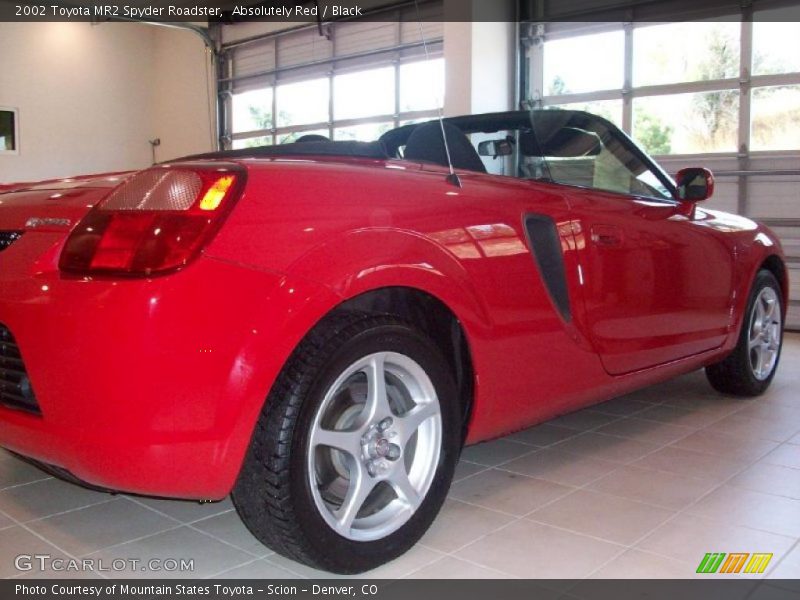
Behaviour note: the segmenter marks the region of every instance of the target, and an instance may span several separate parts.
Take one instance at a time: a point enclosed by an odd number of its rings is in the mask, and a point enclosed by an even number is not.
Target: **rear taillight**
[[[98,274],[140,276],[160,274],[181,268],[195,258],[219,227],[243,188],[245,171],[237,166],[181,164],[153,168],[140,172],[115,189],[83,218],[70,235],[62,252],[59,266],[62,271],[77,274]]]

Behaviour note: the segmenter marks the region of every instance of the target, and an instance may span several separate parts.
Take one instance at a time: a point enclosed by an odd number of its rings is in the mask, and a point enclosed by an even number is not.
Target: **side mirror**
[[[497,140],[489,140],[483,141],[478,144],[478,153],[480,156],[484,156],[496,158],[499,156],[510,156],[513,152],[513,148],[511,142],[506,139],[501,139]]]
[[[680,170],[676,176],[677,189],[679,199],[688,202],[697,202],[705,200],[711,197],[714,191],[714,177],[711,171],[705,168],[692,167]]]

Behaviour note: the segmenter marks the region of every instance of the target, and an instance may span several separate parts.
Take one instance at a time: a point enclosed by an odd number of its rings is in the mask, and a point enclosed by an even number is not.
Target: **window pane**
[[[0,151],[15,151],[17,146],[16,137],[15,122],[16,112],[9,110],[0,110]]]
[[[272,128],[272,88],[268,88],[232,95],[232,116],[233,134]]]
[[[602,117],[610,121],[619,127],[622,126],[622,100],[602,100],[600,101],[592,101],[577,103],[569,103],[557,105],[553,105],[552,108],[557,108],[569,110],[576,110],[589,112]]]
[[[733,78],[739,76],[740,38],[740,23],[717,23],[698,22],[694,23],[676,23],[634,28],[633,49],[634,66],[633,80],[634,86],[654,85],[681,82]]]
[[[348,127],[338,128],[334,130],[334,141],[373,141],[377,139],[384,133],[394,127],[393,122],[385,122],[381,123],[371,123]]]
[[[272,136],[261,136],[263,137],[258,137],[234,140],[232,144],[232,149],[241,149],[258,147],[272,145]]]
[[[402,64],[400,68],[400,112],[437,109],[443,106],[444,94],[445,68],[444,58],[434,60]]]
[[[334,76],[334,118],[338,120],[349,119],[381,115],[392,115],[395,111],[395,76],[394,67],[383,68],[338,75]]]
[[[548,41],[544,45],[544,81],[545,95],[553,95],[621,88],[623,84],[624,52],[624,35],[622,30]]]
[[[754,75],[800,72],[800,22],[753,22],[753,67],[752,71]]]
[[[755,150],[795,150],[800,149],[800,85],[759,88],[752,91],[752,103],[751,148]]]
[[[633,100],[633,138],[651,154],[684,154],[714,152],[734,152],[737,148],[739,96],[737,91],[728,90],[717,92],[695,93],[639,98]]]
[[[329,78],[311,80],[280,85],[276,88],[277,98],[277,123],[278,127],[316,123],[329,122]]]
[[[322,129],[310,131],[294,132],[278,136],[278,143],[283,144],[292,143],[304,136],[311,135],[315,135],[324,136],[325,138],[329,138],[330,133],[328,129]]]

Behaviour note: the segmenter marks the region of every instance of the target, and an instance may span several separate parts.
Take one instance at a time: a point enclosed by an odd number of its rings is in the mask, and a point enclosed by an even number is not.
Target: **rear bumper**
[[[238,473],[256,419],[276,375],[304,329],[287,315],[303,314],[302,304],[324,292],[295,286],[288,295],[285,277],[203,257],[178,274],[149,280],[79,280],[62,278],[55,269],[45,268],[32,272],[14,267],[12,250],[24,254],[23,239],[0,255],[0,319],[14,334],[41,409],[41,417],[0,406],[0,446],[47,464],[65,469],[77,478],[98,487],[151,495],[217,500],[228,494]]]

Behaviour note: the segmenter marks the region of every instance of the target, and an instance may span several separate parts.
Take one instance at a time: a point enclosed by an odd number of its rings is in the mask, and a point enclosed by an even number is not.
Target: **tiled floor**
[[[775,554],[766,577],[800,578],[800,334],[788,335],[781,367],[768,394],[750,401],[715,395],[699,372],[555,420],[496,441],[466,449],[446,506],[420,544],[401,558],[370,573],[367,577],[547,578],[691,577],[705,552],[765,552]],[[16,571],[13,558],[20,554],[48,554],[53,557],[103,559],[107,566],[115,559],[194,558],[195,571],[185,576],[235,578],[243,577],[284,578],[328,576],[273,554],[245,531],[229,501],[208,505],[96,493],[52,478],[6,453],[0,453],[0,577],[40,577],[38,570]],[[143,576],[142,571],[104,572],[104,577]],[[45,575],[80,576],[68,571]]]

